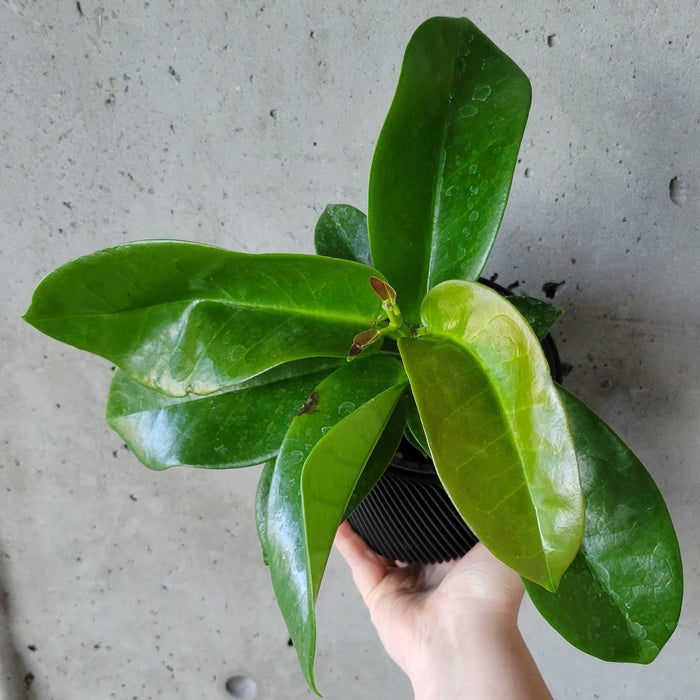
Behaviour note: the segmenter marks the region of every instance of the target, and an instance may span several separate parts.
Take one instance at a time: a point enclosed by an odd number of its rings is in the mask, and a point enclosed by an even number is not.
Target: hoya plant
[[[553,381],[539,342],[560,312],[534,298],[504,297],[478,281],[493,245],[504,211],[531,100],[530,82],[521,70],[467,19],[433,18],[419,27],[407,47],[395,97],[378,140],[371,168],[367,216],[349,205],[328,205],[316,226],[316,254],[246,254],[188,242],[157,240],[121,245],[68,262],[41,281],[24,319],[49,336],[106,358],[117,367],[109,392],[106,419],[145,465],[158,471],[176,465],[218,469],[264,464],[257,495],[257,527],[275,591],[308,684],[314,689],[315,604],[337,527],[374,487],[404,436],[430,454],[442,484],[464,521],[493,553],[520,574],[537,609],[573,645],[604,660],[647,663],[657,655],[677,623],[682,593],[681,563],[675,534],[664,501],[647,471],[620,438],[580,400]]]

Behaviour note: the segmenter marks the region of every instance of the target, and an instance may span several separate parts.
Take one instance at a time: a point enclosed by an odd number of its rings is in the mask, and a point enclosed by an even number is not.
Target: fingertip
[[[347,559],[346,555],[350,550],[352,548],[357,546],[357,543],[353,541],[353,536],[357,537],[357,535],[347,520],[339,526],[335,536],[334,543],[343,557]]]
[[[339,537],[343,538],[347,537],[352,534],[356,534],[348,520],[344,520],[339,527],[336,534],[336,538]]]
[[[343,557],[352,568],[358,558],[364,558],[369,554],[374,554],[360,535],[358,535],[346,519],[339,527],[336,533],[334,542]]]

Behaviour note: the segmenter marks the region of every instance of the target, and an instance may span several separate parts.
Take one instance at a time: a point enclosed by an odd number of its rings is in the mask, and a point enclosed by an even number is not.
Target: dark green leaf
[[[662,497],[648,472],[621,439],[581,401],[560,387],[572,427],[586,505],[586,526],[579,554],[562,578],[558,591],[554,595],[526,581],[527,590],[538,610],[567,640],[580,649],[599,658],[610,661],[648,663],[654,659],[675,628],[680,614],[683,585],[680,553],[672,522]]]
[[[267,525],[269,493],[275,462],[272,461],[265,463],[260,475],[256,492],[255,511],[256,527],[262,550],[264,565],[269,565],[268,547],[267,540]]]
[[[524,576],[553,591],[578,550],[583,531],[584,513],[575,452],[565,412],[538,340],[520,314],[496,292],[477,283],[453,281],[444,283],[430,291],[421,307],[426,336],[399,339],[398,343],[437,471],[455,506],[474,533],[495,555]]]
[[[337,370],[318,385],[313,394],[313,407],[293,419],[278,456],[269,489],[267,531],[268,554],[274,590],[299,658],[302,670],[311,688],[315,690],[313,675],[313,661],[315,649],[315,626],[314,603],[333,538],[364,467],[387,424],[407,383],[400,361],[387,356],[377,355],[365,358],[361,357]]]
[[[539,340],[543,340],[550,331],[552,326],[557,319],[563,314],[562,310],[536,298],[524,296],[509,296],[505,298],[522,314],[537,336]]]
[[[396,93],[377,144],[370,175],[368,224],[373,262],[398,291],[398,302],[408,323],[418,323],[420,303],[427,290],[446,279],[478,279],[494,242],[503,215],[530,104],[530,83],[521,70],[467,19],[432,18],[419,27],[407,47]]]
[[[272,458],[276,455],[292,419],[316,385],[344,360],[312,358],[281,365],[238,385],[204,397],[192,394],[185,397],[170,397],[140,384],[119,370],[115,373],[110,390],[107,408],[107,422],[121,436],[141,462],[151,469],[159,470],[178,465],[209,468],[226,468],[250,466]]]
[[[369,277],[379,273],[356,263],[317,256],[295,255],[251,255],[190,243],[167,241],[146,241],[111,248],[73,261],[53,272],[39,285],[25,319],[47,335],[109,359],[136,380],[174,396],[209,393],[244,380],[274,366],[305,357],[345,357],[355,334],[383,318],[380,301],[369,286]]]
[[[372,265],[367,227],[367,216],[353,206],[341,204],[328,204],[320,217],[315,229],[315,247],[317,254],[337,258],[355,261],[368,266]]]

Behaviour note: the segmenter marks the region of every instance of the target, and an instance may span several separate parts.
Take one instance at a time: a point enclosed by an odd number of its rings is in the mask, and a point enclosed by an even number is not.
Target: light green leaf
[[[564,312],[560,309],[548,303],[538,299],[526,296],[509,296],[505,298],[522,314],[537,336],[541,340],[549,333],[553,324]]]
[[[337,258],[355,261],[368,266],[372,265],[369,243],[366,215],[354,207],[342,204],[328,204],[318,221],[315,230],[315,247],[317,254]]]
[[[355,334],[383,318],[380,302],[369,286],[369,277],[378,272],[356,263],[317,256],[295,255],[250,255],[192,243],[165,241],[146,241],[111,248],[67,263],[49,275],[38,287],[25,319],[47,335],[107,358],[139,382],[172,395],[207,394],[242,381],[276,365],[306,357],[345,357]]]
[[[277,459],[269,489],[266,535],[268,554],[274,590],[299,658],[302,670],[309,685],[314,691],[313,664],[315,648],[315,625],[314,602],[333,538],[364,467],[382,434],[407,383],[400,361],[389,356],[378,355],[365,358],[359,358],[337,370],[318,385],[311,396],[307,410],[293,419]]]
[[[430,287],[449,279],[477,279],[493,245],[504,211],[531,100],[530,82],[521,70],[467,19],[438,17],[428,20],[417,29],[407,47],[396,93],[377,143],[370,176],[368,222],[373,264],[383,272],[396,291],[405,320],[417,324],[421,300]]]
[[[441,284],[428,294],[421,309],[426,335],[415,338],[400,338],[398,342],[438,474],[456,507],[472,531],[500,559],[527,578],[552,591],[577,552],[583,532],[584,514],[576,458],[566,414],[553,382],[539,342],[525,321],[498,293],[477,283],[453,281]]]
[[[586,526],[579,553],[563,577],[557,593],[550,593],[526,581],[527,590],[536,607],[549,623],[576,647],[599,658],[609,661],[648,663],[654,659],[675,628],[680,614],[683,586],[680,552],[671,519],[662,497],[648,472],[621,439],[578,398],[559,387],[572,425],[586,505]]]
[[[219,469],[254,465],[273,458],[277,453],[292,419],[312,390],[323,378],[346,361],[334,359],[312,358],[281,365],[238,385],[204,397],[193,394],[183,397],[171,397],[137,383],[122,371],[117,370],[111,384],[107,408],[107,422],[124,440],[140,461],[151,469],[160,470],[179,465]]]

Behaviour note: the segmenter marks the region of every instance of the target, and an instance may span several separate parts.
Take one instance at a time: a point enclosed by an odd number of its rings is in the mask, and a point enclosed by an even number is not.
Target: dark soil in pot
[[[468,552],[478,540],[462,519],[443,487],[432,463],[404,439],[401,443],[394,459],[373,490],[349,517],[349,522],[373,550],[393,560],[421,564],[437,563],[459,558]],[[553,379],[559,383],[562,379],[561,366],[556,346],[549,334],[541,342]],[[504,288],[484,280],[479,280],[505,296],[510,293]]]

